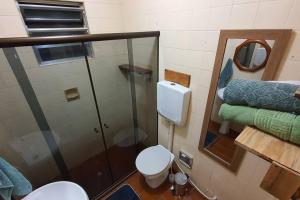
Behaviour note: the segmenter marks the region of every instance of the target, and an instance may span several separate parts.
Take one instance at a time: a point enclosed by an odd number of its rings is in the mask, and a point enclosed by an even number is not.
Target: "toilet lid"
[[[161,172],[167,167],[170,162],[171,156],[170,152],[160,145],[150,147],[143,150],[138,156],[136,160],[136,166],[138,170],[142,173],[146,175],[155,175]]]

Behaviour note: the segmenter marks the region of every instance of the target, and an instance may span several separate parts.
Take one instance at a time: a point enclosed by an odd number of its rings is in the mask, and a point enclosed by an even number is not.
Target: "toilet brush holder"
[[[177,196],[184,196],[186,192],[187,188],[188,181],[188,177],[185,173],[179,172],[175,174],[175,187],[174,194]]]

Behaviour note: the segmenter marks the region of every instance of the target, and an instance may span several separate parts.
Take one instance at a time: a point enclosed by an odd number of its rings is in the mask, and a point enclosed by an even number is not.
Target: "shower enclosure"
[[[62,180],[68,180],[78,183],[86,190],[90,198],[94,199],[115,183],[123,179],[135,171],[135,158],[140,151],[149,146],[157,144],[156,84],[158,77],[158,44],[159,32],[140,32],[134,33],[97,34],[79,36],[16,38],[0,39],[0,156],[20,170],[29,180],[35,188],[50,182]],[[33,49],[39,44],[40,53],[45,59],[49,59],[49,65],[40,65]],[[51,59],[65,58],[71,55],[73,59],[61,59],[62,62],[51,63]],[[75,45],[77,50],[72,49]]]

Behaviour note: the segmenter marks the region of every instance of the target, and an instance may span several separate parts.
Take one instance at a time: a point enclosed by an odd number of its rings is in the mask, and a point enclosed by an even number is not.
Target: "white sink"
[[[89,199],[86,193],[83,188],[76,184],[71,182],[63,181],[59,181],[61,182],[54,182],[43,186],[35,190],[24,198],[21,200],[89,200]]]

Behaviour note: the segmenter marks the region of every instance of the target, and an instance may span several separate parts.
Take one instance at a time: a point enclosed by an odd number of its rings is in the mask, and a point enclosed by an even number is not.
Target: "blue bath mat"
[[[207,146],[214,142],[217,138],[217,135],[209,131],[208,130],[205,140],[204,147],[209,147]]]
[[[121,187],[106,199],[107,200],[140,200],[140,199],[136,193],[135,192],[130,185],[125,185]]]

